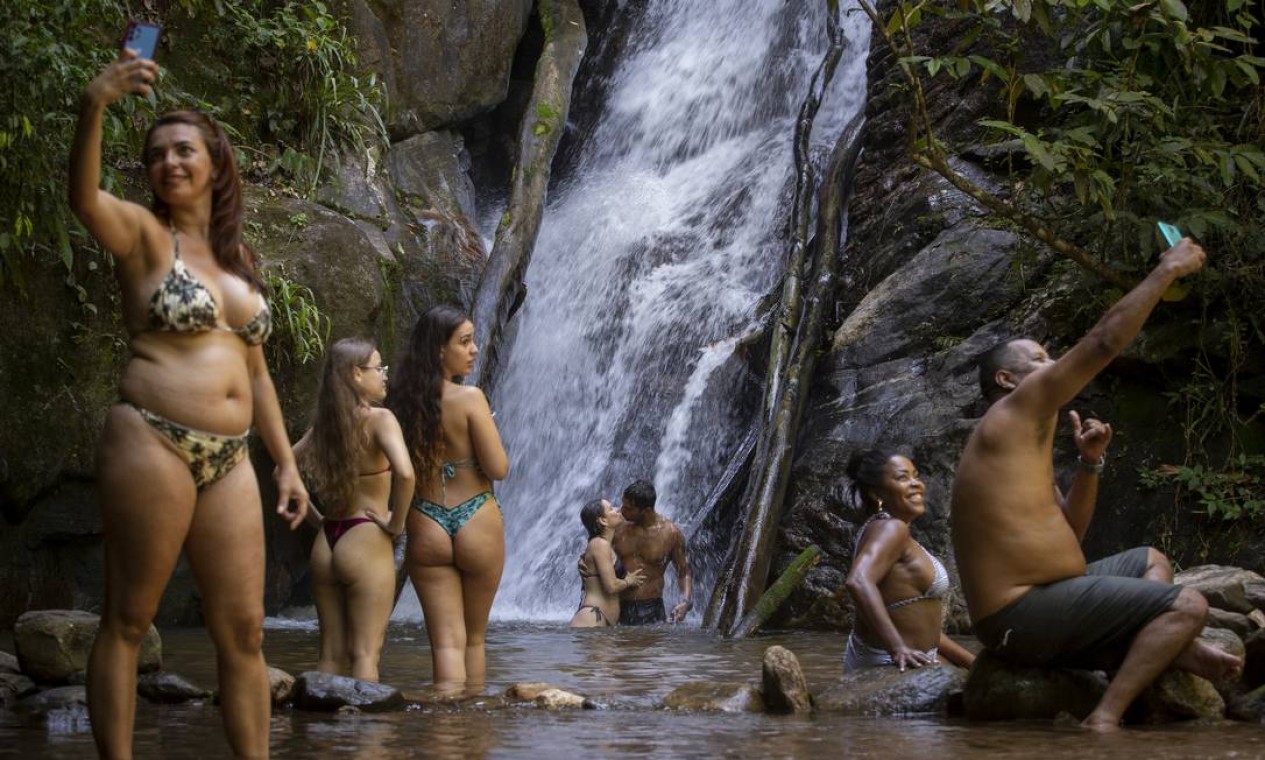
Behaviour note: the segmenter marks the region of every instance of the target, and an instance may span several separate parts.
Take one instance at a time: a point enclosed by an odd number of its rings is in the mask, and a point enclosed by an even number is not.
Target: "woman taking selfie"
[[[319,672],[342,674],[373,682],[379,681],[379,659],[395,596],[395,568],[393,542],[403,531],[414,488],[414,472],[399,424],[389,410],[375,406],[385,398],[387,368],[377,350],[367,341],[346,338],[335,343],[327,354],[310,428],[295,446],[295,455],[313,494],[321,500],[325,515],[319,517],[321,532],[313,543],[310,566],[320,630]]]
[[[484,642],[491,608],[504,565],[504,532],[500,506],[492,490],[492,481],[505,478],[510,466],[485,395],[479,388],[458,383],[472,369],[477,352],[473,324],[457,309],[438,305],[419,317],[387,400],[401,424],[419,482],[408,521],[407,567],[423,609],[432,654],[435,685],[448,689],[483,686],[486,679]]]
[[[87,687],[92,728],[99,752],[105,757],[131,757],[138,651],[183,547],[200,593],[202,614],[216,649],[222,717],[232,750],[238,756],[262,757],[268,754],[270,695],[262,649],[265,544],[259,484],[247,454],[247,435],[253,425],[276,464],[277,510],[293,529],[304,519],[308,498],[295,463],[261,345],[270,333],[270,319],[254,254],[242,239],[242,191],[232,152],[222,129],[202,113],[181,111],[157,119],[146,137],[142,158],[153,194],[151,209],[116,197],[100,188],[102,120],[106,107],[129,94],[148,95],[158,67],[129,50],[97,76],[84,91],[70,164],[69,198],[72,211],[113,259],[131,353],[120,378],[119,401],[107,413],[97,456],[97,489],[104,530],[105,592],[100,628],[89,660]]]

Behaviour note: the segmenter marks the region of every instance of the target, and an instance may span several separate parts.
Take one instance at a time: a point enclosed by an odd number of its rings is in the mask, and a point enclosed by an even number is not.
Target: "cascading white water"
[[[650,477],[659,491],[659,511],[689,531],[703,501],[746,432],[758,401],[759,381],[735,354],[736,338],[750,327],[758,302],[774,288],[784,267],[793,172],[794,119],[827,46],[825,0],[650,0],[613,74],[604,110],[571,175],[550,198],[527,277],[528,295],[503,358],[492,401],[512,465],[511,475],[498,489],[507,528],[507,567],[493,613],[497,619],[568,619],[579,599],[575,560],[585,542],[578,509],[599,495],[616,501],[627,482]],[[869,28],[863,13],[844,14],[850,43],[818,118],[813,140],[820,154],[863,103]],[[696,599],[706,600],[710,589],[696,587]],[[667,599],[676,597],[670,571]]]

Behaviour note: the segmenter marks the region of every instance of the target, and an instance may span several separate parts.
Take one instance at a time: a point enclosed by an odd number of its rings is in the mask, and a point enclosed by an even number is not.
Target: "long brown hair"
[[[213,254],[218,264],[225,270],[249,282],[261,293],[266,292],[266,288],[258,273],[258,261],[255,251],[244,241],[242,232],[244,219],[242,186],[232,147],[223,128],[208,115],[196,110],[182,110],[163,115],[152,124],[146,136],[142,161],[148,167],[148,148],[154,131],[160,127],[175,124],[189,125],[198,129],[207,147],[214,170],[212,185],[212,210],[210,224],[210,241]],[[170,220],[170,208],[154,193],[151,210],[161,219]]]
[[[300,469],[315,493],[329,501],[326,506],[333,511],[349,508],[355,493],[360,457],[368,443],[364,414],[358,413],[363,402],[354,381],[355,368],[365,366],[376,349],[371,342],[355,338],[338,340],[328,351],[321,375],[307,444],[296,455]]]
[[[399,362],[388,392],[386,404],[399,421],[415,467],[419,473],[430,473],[440,465],[443,457],[442,412],[441,402],[444,378],[440,353],[457,329],[470,318],[460,309],[443,305],[433,307],[419,317],[412,332],[407,349]]]

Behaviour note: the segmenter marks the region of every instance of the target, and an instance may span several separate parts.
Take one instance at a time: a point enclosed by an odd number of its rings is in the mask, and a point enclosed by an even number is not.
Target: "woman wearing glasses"
[[[247,435],[253,425],[276,464],[277,510],[294,528],[304,519],[308,498],[296,467],[262,346],[272,326],[254,253],[242,239],[243,214],[242,191],[232,149],[221,127],[204,114],[188,110],[167,114],[151,125],[141,155],[153,197],[151,208],[123,200],[100,188],[102,124],[108,106],[129,94],[149,95],[158,67],[128,49],[89,84],[82,95],[69,172],[69,206],[101,246],[112,255],[131,352],[120,378],[119,400],[107,413],[98,452],[96,486],[104,532],[105,595],[100,626],[88,665],[87,689],[92,728],[99,753],[106,757],[131,757],[138,651],[183,547],[200,592],[202,613],[216,649],[220,699],[226,733],[236,756],[263,757],[268,753],[270,702],[263,646],[265,544],[259,483],[247,454]]]
[[[414,328],[396,380],[392,383],[388,403],[400,421],[421,484],[408,519],[407,566],[422,605],[432,652],[435,684],[446,689],[483,686],[486,679],[484,643],[490,611],[504,566],[504,532],[500,506],[492,490],[492,481],[506,478],[510,465],[485,396],[479,388],[460,384],[460,379],[471,372],[477,352],[473,324],[460,310],[440,305],[422,314]]]
[[[313,545],[310,562],[313,590],[320,627],[320,655],[317,670],[377,682],[379,660],[389,618],[394,604],[395,576],[393,541],[402,533],[414,487],[414,471],[398,421],[389,410],[376,406],[386,397],[387,369],[374,345],[359,339],[343,339],[334,344],[326,355],[311,426],[294,448],[299,466],[325,512],[316,514],[321,530]]]

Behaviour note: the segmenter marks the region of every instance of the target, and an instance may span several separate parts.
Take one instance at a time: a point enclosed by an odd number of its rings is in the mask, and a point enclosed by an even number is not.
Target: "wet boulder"
[[[505,690],[504,695],[507,699],[518,701],[535,701],[538,696],[546,691],[558,688],[551,684],[543,682],[521,682],[512,685]]]
[[[296,679],[289,673],[276,667],[268,666],[267,671],[271,700],[274,705],[283,705],[292,700]]]
[[[1265,723],[1265,686],[1260,686],[1250,692],[1241,695],[1229,701],[1226,713],[1227,717],[1237,720],[1258,723]]]
[[[690,682],[677,687],[664,698],[664,706],[670,709],[699,712],[723,712],[727,713],[764,712],[764,703],[759,689],[755,685],[717,682]]]
[[[150,702],[166,704],[174,704],[211,697],[211,691],[193,684],[179,675],[165,671],[142,674],[138,679],[137,688],[138,694]]]
[[[1242,682],[1249,688],[1253,689],[1265,684],[1265,628],[1249,634],[1243,641],[1245,662]]]
[[[1206,624],[1208,627],[1224,629],[1240,637],[1244,637],[1257,628],[1256,624],[1246,615],[1209,606]]]
[[[1215,565],[1203,565],[1190,568],[1175,575],[1174,582],[1200,591],[1208,601],[1210,607],[1242,614],[1249,614],[1255,607],[1248,598],[1247,591],[1250,586],[1256,595],[1257,590],[1265,590],[1265,578],[1254,572],[1231,566]]]
[[[22,672],[38,682],[64,682],[86,668],[91,648],[99,627],[99,616],[88,612],[65,610],[43,610],[24,613],[19,617],[14,628],[15,647]],[[138,661],[138,672],[149,672],[161,668],[161,639],[156,628],[151,625],[141,645]]]
[[[813,709],[812,696],[809,691],[804,674],[797,658],[790,650],[780,646],[772,646],[765,650],[762,665],[762,695],[768,712],[790,713],[809,712]]]
[[[945,714],[953,694],[963,689],[967,680],[967,671],[952,665],[941,664],[902,671],[894,667],[881,667],[867,668],[844,675],[840,682],[816,696],[817,710],[859,716],[882,716],[928,714]]]
[[[1225,717],[1226,705],[1221,695],[1210,681],[1188,673],[1170,670],[1161,674],[1159,678],[1139,696],[1126,714],[1126,721],[1130,723],[1163,723],[1192,719],[1217,719]]]
[[[86,688],[82,686],[62,686],[38,692],[21,700],[17,706],[17,712],[30,718],[45,719],[50,721],[77,720],[81,718],[86,724],[87,718],[87,703]]]
[[[33,680],[19,673],[0,673],[0,707],[10,707],[20,699],[35,692],[37,688]]]
[[[964,708],[966,717],[973,720],[1001,720],[1052,719],[1064,711],[1082,720],[1091,712],[1106,690],[1108,680],[1100,673],[1081,670],[1021,667],[1007,664],[986,650],[978,655],[967,679],[964,690]]]
[[[393,709],[403,705],[404,699],[399,690],[391,686],[338,675],[309,671],[302,674],[296,679],[294,701],[299,708],[312,711],[333,712],[344,706],[349,705],[367,711],[379,711]]]
[[[16,656],[7,652],[0,651],[0,673],[20,673],[21,669],[18,660]]]

